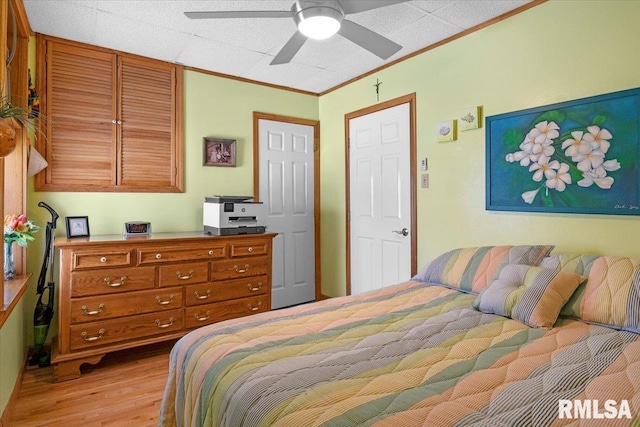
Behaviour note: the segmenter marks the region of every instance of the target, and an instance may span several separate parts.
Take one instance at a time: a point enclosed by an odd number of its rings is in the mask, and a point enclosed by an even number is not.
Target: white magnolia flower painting
[[[487,210],[518,210],[527,211],[640,215],[640,88],[511,113],[487,117]]]

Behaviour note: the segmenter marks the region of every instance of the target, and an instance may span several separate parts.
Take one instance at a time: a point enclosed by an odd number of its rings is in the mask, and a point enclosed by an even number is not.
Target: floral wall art
[[[487,171],[486,209],[491,210],[579,213],[640,215],[640,88],[638,88],[525,110],[486,117]]]

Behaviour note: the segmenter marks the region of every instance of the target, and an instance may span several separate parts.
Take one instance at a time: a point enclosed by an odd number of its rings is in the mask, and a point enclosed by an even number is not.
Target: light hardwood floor
[[[107,354],[98,365],[84,365],[81,378],[59,383],[53,383],[53,368],[28,368],[24,376],[16,403],[13,409],[8,427],[73,427],[77,426],[90,427],[120,426],[133,427],[157,426],[159,410],[168,373],[169,352],[175,341]]]

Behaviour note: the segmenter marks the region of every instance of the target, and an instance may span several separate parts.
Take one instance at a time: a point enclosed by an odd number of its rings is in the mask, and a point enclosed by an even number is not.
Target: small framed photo
[[[66,234],[67,238],[84,237],[89,237],[90,235],[88,217],[86,216],[75,216],[71,217],[65,217],[66,225]]]
[[[205,137],[203,140],[203,166],[221,166],[236,167],[236,140],[213,138]]]

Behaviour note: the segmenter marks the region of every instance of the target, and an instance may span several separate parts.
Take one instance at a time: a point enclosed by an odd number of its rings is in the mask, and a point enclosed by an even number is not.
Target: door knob
[[[407,236],[409,233],[407,228],[403,228],[402,230],[394,230],[391,232],[395,233],[400,234],[404,236]]]

